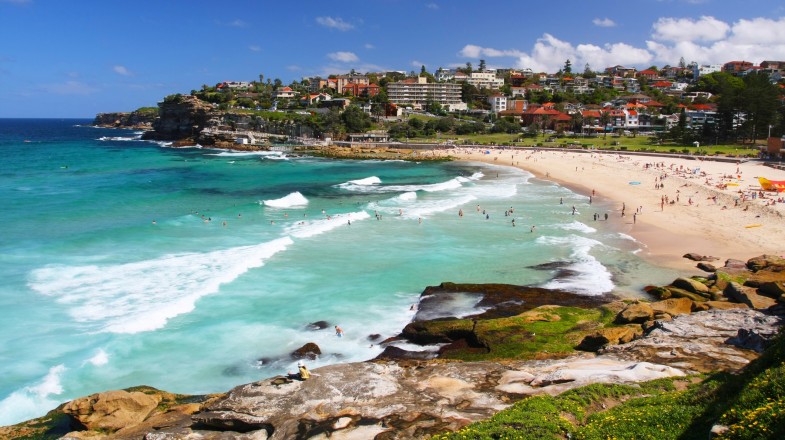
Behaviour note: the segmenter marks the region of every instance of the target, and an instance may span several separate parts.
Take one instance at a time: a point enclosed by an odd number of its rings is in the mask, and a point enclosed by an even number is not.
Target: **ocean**
[[[383,351],[368,335],[395,336],[410,320],[422,289],[446,281],[466,283],[506,283],[568,289],[587,296],[610,292],[638,297],[644,284],[669,282],[678,274],[653,266],[638,257],[642,244],[613,228],[613,222],[594,221],[593,214],[610,212],[610,207],[518,169],[474,163],[320,159],[268,152],[246,153],[200,148],[179,148],[140,140],[141,131],[93,128],[90,120],[46,120],[0,119],[0,203],[5,217],[0,246],[0,426],[43,415],[62,402],[101,391],[146,385],[177,393],[197,394],[226,391],[234,386],[295,370],[290,353],[309,341],[318,344],[323,354],[308,367],[371,359]],[[475,304],[457,299],[448,314],[462,317]],[[561,270],[545,270],[534,266],[560,261]],[[330,323],[326,330],[313,330],[309,324],[319,321]],[[331,328],[340,324],[345,334],[339,339]]]

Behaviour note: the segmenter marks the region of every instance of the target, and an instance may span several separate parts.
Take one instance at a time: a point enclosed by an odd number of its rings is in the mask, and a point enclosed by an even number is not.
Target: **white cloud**
[[[337,52],[329,53],[326,55],[332,60],[346,63],[351,62],[355,62],[360,59],[354,53],[350,52],[342,51]]]
[[[418,60],[414,60],[412,61],[411,62],[411,66],[419,68],[423,66],[426,66],[427,69],[427,64]]]
[[[731,27],[726,23],[709,16],[703,16],[696,20],[685,18],[680,19],[672,18],[660,18],[653,26],[652,38],[657,40],[674,42],[691,41],[715,41],[724,39]]]
[[[342,31],[347,31],[353,29],[355,26],[352,24],[345,21],[339,17],[338,18],[328,17],[317,17],[316,22],[321,25],[328,28],[335,29]]]
[[[294,65],[289,65],[285,67],[288,71],[292,71],[293,72],[302,70],[300,66]]]
[[[248,26],[248,24],[242,20],[238,19],[236,19],[233,21],[228,23],[228,26],[240,28],[244,28]]]
[[[606,17],[606,18],[601,19],[599,18],[595,18],[592,22],[595,26],[602,27],[615,27],[616,23],[611,19]]]
[[[373,44],[367,43],[364,46],[365,49],[375,49],[375,46]]]
[[[88,95],[97,92],[98,89],[82,82],[76,81],[67,81],[63,83],[46,84],[40,85],[40,89],[46,92],[58,95]]]
[[[247,48],[251,51],[255,52],[259,52],[262,50],[260,46],[256,45],[251,45]]]
[[[122,65],[116,65],[112,67],[112,70],[116,73],[120,75],[127,76],[133,76],[132,72]]]
[[[700,64],[711,64],[722,63],[734,60],[745,60],[758,63],[766,59],[785,59],[785,17],[777,19],[757,18],[748,20],[743,19],[731,24],[719,22],[727,30],[723,38],[706,42],[702,45],[700,41],[687,40],[671,42],[669,39],[664,42],[654,41],[647,41],[647,49],[654,54],[656,60],[670,64],[676,64],[682,56],[688,62],[694,61]]]
[[[430,3],[426,4],[426,6],[428,9],[437,10],[439,9],[439,5],[435,3]]]
[[[516,57],[524,55],[524,53],[518,50],[499,50],[491,48],[485,48],[480,46],[468,44],[459,52],[459,56],[469,58],[494,57]]]

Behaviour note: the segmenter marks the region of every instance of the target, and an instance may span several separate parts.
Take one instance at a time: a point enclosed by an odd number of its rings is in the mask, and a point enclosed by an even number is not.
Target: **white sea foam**
[[[221,152],[207,154],[208,156],[229,157],[237,157],[260,156],[278,156],[282,155],[282,152],[272,151],[219,151]]]
[[[430,320],[449,317],[462,318],[469,315],[478,314],[484,312],[488,308],[477,308],[476,305],[483,299],[482,295],[471,294],[462,292],[452,292],[440,295],[439,306],[418,311],[416,318],[418,320]],[[427,301],[427,297],[422,298]]]
[[[97,140],[102,141],[137,141],[141,140],[141,134],[134,136],[130,137],[118,136],[109,137],[111,136],[103,136],[97,139]]]
[[[309,238],[329,231],[339,227],[348,226],[348,223],[363,220],[370,218],[370,214],[364,211],[354,212],[332,216],[328,218],[316,220],[302,221],[285,229],[286,233],[297,238]]]
[[[27,419],[37,418],[60,403],[53,399],[49,396],[62,394],[63,390],[61,378],[67,367],[61,364],[50,368],[46,376],[37,384],[23,388],[13,392],[0,402],[0,426],[11,425]]]
[[[99,349],[94,356],[84,362],[83,365],[90,364],[97,366],[102,366],[107,364],[109,360],[108,354],[102,349]]]
[[[415,192],[406,192],[396,197],[396,199],[403,201],[409,201],[416,200],[417,198],[417,193]]]
[[[634,241],[632,242],[636,242],[639,240],[637,240],[633,237],[629,235],[619,232],[618,235],[621,238],[625,240]]]
[[[382,183],[381,179],[375,176],[372,176],[367,178],[355,180],[351,180],[343,184],[338,185],[339,187],[343,185],[376,185]]]
[[[300,192],[293,192],[284,197],[279,199],[265,200],[259,203],[266,206],[276,208],[288,208],[306,206],[308,203],[308,199],[303,196]]]
[[[373,183],[371,179],[379,179],[374,177],[355,181],[350,181],[336,186],[349,191],[365,193],[409,192],[423,191],[426,192],[437,192],[461,188],[464,183],[482,178],[482,173],[476,173],[468,178],[460,176],[440,183],[416,185],[379,185],[381,181]],[[364,182],[358,184],[357,182]]]
[[[554,225],[555,227],[562,230],[575,231],[585,233],[593,233],[598,231],[596,229],[574,219],[571,223]]]
[[[572,250],[570,257],[571,263],[564,268],[574,273],[572,276],[554,279],[540,286],[546,288],[563,290],[588,295],[598,295],[612,291],[614,287],[611,272],[589,253],[593,248],[603,243],[589,238],[572,235],[564,237],[542,236],[537,238],[536,242],[541,245],[564,247]]]
[[[69,315],[92,331],[118,333],[134,333],[153,330],[163,327],[170,318],[193,311],[197,299],[217,292],[221,285],[231,282],[250,269],[262,266],[266,260],[292,244],[291,238],[285,237],[256,245],[237,247],[204,253],[194,253],[163,256],[159,258],[137,262],[104,266],[49,266],[32,271],[29,277],[29,285],[34,291],[55,298],[57,302],[67,306]]]

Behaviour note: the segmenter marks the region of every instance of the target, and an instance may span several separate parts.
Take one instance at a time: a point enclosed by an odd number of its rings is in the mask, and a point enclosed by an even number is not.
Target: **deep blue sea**
[[[266,153],[239,153],[200,148],[179,149],[140,140],[140,131],[91,128],[89,120],[48,120],[0,119],[0,205],[3,214],[0,260],[0,426],[43,415],[62,402],[96,392],[145,384],[177,393],[223,392],[234,386],[293,370],[289,353],[307,342],[317,342],[324,354],[309,367],[374,358],[382,349],[367,339],[373,333],[385,338],[397,334],[415,313],[410,308],[425,287],[447,281],[472,283],[495,282],[566,288],[588,296],[612,291],[634,297],[645,283],[672,280],[672,272],[650,266],[636,255],[642,245],[603,222],[593,222],[593,214],[608,209],[581,195],[520,170],[473,163],[333,160]],[[554,272],[529,268],[553,260],[567,263],[567,275],[554,280]],[[310,331],[307,324],[323,320],[344,329],[341,339],[330,330]],[[452,315],[466,313],[474,304],[457,296]]]

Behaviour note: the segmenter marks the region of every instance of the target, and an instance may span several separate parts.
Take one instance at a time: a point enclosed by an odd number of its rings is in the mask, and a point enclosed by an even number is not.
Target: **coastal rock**
[[[322,330],[327,328],[331,325],[326,321],[321,320],[323,321],[318,321],[311,323],[306,326],[307,329],[313,331]]]
[[[229,431],[242,433],[246,433],[254,431],[264,430],[268,436],[272,430],[272,426],[262,417],[254,416],[246,413],[228,410],[222,411],[206,411],[195,414],[191,417],[197,427],[202,427],[220,431]]]
[[[122,390],[118,390],[95,394],[68,402],[61,411],[70,416],[87,429],[94,430],[116,431],[125,427],[138,424],[145,420],[153,411],[161,400],[160,396],[147,394],[140,392],[130,392]]]
[[[746,267],[753,271],[758,271],[764,269],[770,269],[773,271],[780,272],[785,270],[785,258],[774,255],[767,255],[766,254],[749,259],[746,263]]]
[[[743,303],[754,309],[765,309],[776,305],[776,301],[771,298],[757,294],[754,288],[746,287],[734,282],[730,282],[727,288],[724,290],[724,294],[728,297],[738,302]]]
[[[696,280],[689,278],[682,277],[675,279],[672,283],[673,286],[686,290],[690,292],[703,295],[704,294],[708,294],[709,288],[704,284]]]
[[[690,259],[690,260],[698,262],[703,261],[714,261],[718,260],[718,258],[710,256],[704,256],[700,254],[696,253],[688,253],[684,255],[683,254],[683,258]]]
[[[766,349],[769,344],[767,339],[757,333],[753,330],[739,329],[736,336],[728,339],[726,343],[745,349],[752,350],[761,353]]]
[[[745,304],[732,302],[725,300],[727,301],[708,301],[703,304],[707,305],[711,309],[723,310],[740,309],[745,309],[750,307]]]
[[[152,124],[158,116],[157,109],[142,109],[132,112],[98,113],[94,119],[92,125],[100,127],[115,128],[128,128],[148,130],[152,129]]]
[[[758,288],[758,293],[765,296],[772,298],[777,299],[785,295],[785,284],[781,281],[776,282],[766,282],[761,284]]]
[[[306,359],[315,360],[318,356],[322,354],[320,347],[316,343],[310,342],[305,344],[291,353],[291,358],[296,359]]]
[[[711,273],[715,272],[717,269],[713,264],[704,262],[701,262],[697,264],[697,268],[703,271]]]
[[[585,351],[596,351],[608,345],[624,344],[631,341],[636,337],[642,335],[643,331],[641,327],[636,325],[628,325],[628,326],[605,328],[601,329],[594,333],[585,337],[576,348]]]
[[[153,131],[146,132],[143,136],[144,139],[161,140],[170,140],[195,139],[207,125],[211,116],[212,106],[191,95],[172,95],[159,104],[159,116],[153,124]]]
[[[616,315],[615,322],[619,324],[624,324],[635,323],[642,324],[652,319],[654,315],[654,311],[649,304],[643,303],[635,303],[629,305]]]
[[[726,343],[729,338],[737,337],[739,329],[753,331],[768,341],[775,336],[781,323],[781,318],[751,309],[736,309],[734,310],[712,310],[690,314],[680,315],[669,321],[658,321],[656,326],[645,336],[623,345],[610,345],[599,351],[603,354],[612,354],[623,359],[644,359],[651,362],[697,372],[708,372],[720,370],[736,370],[741,368],[758,355],[748,350],[742,349]]]
[[[699,294],[695,293],[673,286],[668,286],[667,289],[670,293],[673,298],[684,298],[689,299],[693,301],[699,302],[706,301],[710,295],[706,293],[706,297]]]
[[[693,311],[694,303],[693,301],[687,298],[673,298],[665,300],[652,303],[651,308],[655,314],[665,313],[671,316],[683,315],[684,314],[689,314]]]
[[[746,269],[747,267],[747,263],[741,260],[733,259],[727,259],[725,263],[724,267],[728,269]]]

